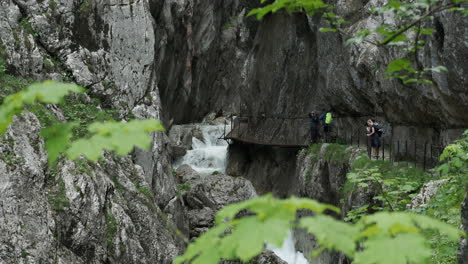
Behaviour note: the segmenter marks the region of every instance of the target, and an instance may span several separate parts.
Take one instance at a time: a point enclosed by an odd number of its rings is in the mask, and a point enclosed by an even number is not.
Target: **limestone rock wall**
[[[107,156],[104,162],[93,165],[84,161],[60,163],[55,171],[48,170],[42,141],[38,136],[40,125],[34,115],[27,114],[22,118],[18,118],[6,137],[1,143],[4,154],[0,160],[2,214],[0,214],[0,246],[0,262],[13,263],[169,263],[185,246],[184,239],[176,235],[178,227],[162,211],[176,196],[177,185],[172,172],[167,136],[160,132],[153,135],[153,148],[149,151],[136,150],[134,154],[123,159]],[[126,119],[132,115],[138,118],[161,118],[161,104],[156,80],[155,55],[155,21],[151,15],[149,1],[85,1],[55,0],[35,1],[0,1],[0,56],[7,61],[7,73],[38,80],[47,79],[76,82],[87,88],[90,95],[102,99],[99,107],[120,109],[120,117]]]
[[[17,118],[0,143],[1,154],[0,165],[0,262],[5,263],[172,263],[172,258],[180,253],[184,245],[183,239],[175,234],[176,226],[168,220],[159,208],[141,166],[134,164],[130,158],[118,158],[108,154],[104,160],[94,164],[81,160],[75,162],[61,161],[56,168],[50,169],[47,165],[47,156],[44,150],[44,143],[39,137],[40,123],[34,115],[27,113]]]
[[[347,37],[336,33],[319,33],[318,28],[327,26],[316,17],[309,17],[303,14],[289,15],[281,12],[267,16],[260,23],[251,17],[246,17],[246,13],[257,4],[253,1],[226,1],[189,0],[185,1],[164,1],[158,5],[153,4],[152,12],[158,22],[157,34],[161,39],[156,44],[158,52],[158,77],[162,101],[166,108],[165,117],[179,123],[201,118],[211,110],[253,117],[250,121],[250,134],[253,139],[306,135],[307,113],[312,110],[334,107],[337,117],[345,118],[336,124],[347,130],[358,130],[370,115],[397,127],[394,132],[396,137],[407,134],[409,130],[416,130],[418,135],[434,141],[450,140],[461,133],[452,129],[468,127],[467,111],[468,106],[466,73],[468,69],[466,35],[464,31],[468,23],[461,15],[451,12],[443,12],[427,23],[435,29],[434,35],[426,39],[429,44],[425,50],[420,52],[419,60],[425,68],[444,64],[449,70],[448,74],[432,74],[434,85],[423,85],[404,86],[400,82],[385,78],[385,64],[402,54],[394,50],[380,49],[366,43],[344,47],[343,42]],[[343,0],[336,3],[338,13],[351,21],[345,32],[352,33],[368,26],[374,27],[383,22],[392,23],[392,18],[371,15],[367,10],[380,2],[352,1]],[[283,117],[298,117],[302,120],[284,120]],[[267,119],[259,120],[261,115],[265,115]],[[183,102],[181,110],[178,102]]]

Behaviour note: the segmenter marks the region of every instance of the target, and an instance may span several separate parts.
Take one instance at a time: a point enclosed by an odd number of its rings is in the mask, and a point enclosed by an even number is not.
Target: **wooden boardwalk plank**
[[[228,139],[246,143],[253,144],[268,146],[276,147],[293,148],[304,148],[308,146],[309,145],[303,144],[282,144],[278,143],[262,142],[256,140],[245,138],[238,137],[234,136],[228,134],[224,139],[226,140]]]

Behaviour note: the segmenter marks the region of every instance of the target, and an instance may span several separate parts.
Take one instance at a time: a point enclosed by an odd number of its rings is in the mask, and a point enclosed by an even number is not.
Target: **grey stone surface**
[[[172,145],[176,147],[181,148],[188,150],[192,149],[192,138],[196,138],[200,140],[201,141],[203,141],[203,136],[199,126],[195,125],[175,125],[173,126],[172,126],[168,134],[170,140]]]
[[[185,207],[190,229],[190,238],[195,238],[205,232],[213,225],[214,221],[215,213],[226,205],[250,199],[256,196],[255,190],[249,181],[241,177],[234,177],[222,174],[210,175],[200,175],[188,165],[182,165],[177,169],[176,174],[180,184],[180,195]]]
[[[292,194],[298,182],[292,178],[296,169],[296,156],[299,149],[285,149],[266,146],[258,146],[247,144],[234,144],[229,146],[228,153],[228,163],[226,171],[228,175],[242,176],[252,182],[256,190],[260,194],[265,194],[271,192],[280,197],[287,197]]]
[[[192,175],[187,177],[181,178],[187,181],[184,183],[189,186],[182,196],[189,206],[189,208],[202,209],[205,207],[209,207],[216,211],[229,204],[246,200],[256,196],[256,192],[252,184],[247,180],[241,177],[234,177],[222,174],[206,175],[201,176],[194,171],[191,171]],[[188,170],[185,166],[181,166],[177,171],[178,174]]]
[[[326,158],[327,149],[331,146],[328,144],[323,144],[317,153],[311,153],[306,150],[300,151],[297,157],[296,170],[294,175],[291,180],[296,182],[296,188],[290,193],[300,197],[305,197],[314,199],[320,202],[334,205],[340,208],[342,212],[341,216],[345,216],[348,211],[354,207],[369,204],[372,200],[373,195],[368,191],[364,191],[356,188],[346,195],[341,191],[342,187],[346,181],[346,174],[350,171],[352,162],[362,154],[362,150],[355,147],[349,147],[344,151],[348,154],[342,156],[344,159],[336,159],[330,160]],[[312,259],[309,257],[312,251],[319,249],[314,236],[308,233],[303,229],[296,229],[294,232],[295,244],[297,249],[304,253],[304,256],[309,259],[310,263],[322,264],[331,263],[345,263],[345,257],[339,253],[326,251],[322,252],[317,258]],[[344,201],[343,204],[340,200]],[[335,216],[340,217],[340,215]]]
[[[420,53],[420,61],[425,68],[443,64],[449,68],[449,74],[433,74],[434,85],[421,85],[405,86],[397,81],[385,78],[385,66],[388,61],[403,54],[393,49],[386,50],[364,43],[345,47],[342,41],[348,37],[338,34],[318,32],[318,28],[326,26],[315,17],[309,17],[303,14],[288,15],[280,12],[265,17],[262,23],[244,15],[258,3],[254,1],[224,1],[220,3],[204,0],[166,1],[152,9],[157,22],[157,33],[162,39],[157,46],[160,55],[158,59],[159,84],[163,104],[167,106],[164,116],[174,119],[176,123],[199,120],[209,112],[231,112],[258,117],[262,114],[270,118],[250,121],[249,133],[254,139],[285,138],[303,136],[307,134],[305,123],[308,111],[331,107],[335,108],[337,116],[348,117],[335,123],[347,131],[358,130],[368,116],[374,116],[393,125],[411,129],[421,129],[421,135],[429,132],[435,135],[424,139],[436,141],[442,140],[452,129],[468,127],[468,119],[462,114],[468,110],[466,73],[468,64],[464,59],[467,55],[466,37],[464,33],[467,23],[463,17],[452,12],[444,12],[436,16],[428,23],[437,30],[432,37],[425,37],[429,47]],[[374,27],[382,23],[394,23],[393,18],[372,16],[366,10],[382,2],[345,1],[337,2],[338,14],[352,20],[345,32],[352,33],[369,26]],[[282,120],[283,116],[304,118],[295,120]]]
[[[410,209],[425,208],[428,204],[432,197],[437,193],[438,189],[444,185],[448,180],[449,179],[441,179],[443,180],[439,180],[431,181],[425,184],[424,185],[421,189],[419,193],[411,200],[411,204],[409,204],[406,206]]]

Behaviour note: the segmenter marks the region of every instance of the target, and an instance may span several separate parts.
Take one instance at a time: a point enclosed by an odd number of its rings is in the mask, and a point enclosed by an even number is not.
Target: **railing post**
[[[414,146],[414,164],[416,168],[417,166],[417,142],[415,139]]]
[[[391,137],[390,142],[390,146],[389,155],[389,159],[392,163],[393,162],[392,158],[393,146],[393,141]]]
[[[224,122],[224,126],[223,139],[227,138],[226,137],[226,133],[227,121],[225,118]]]
[[[368,153],[370,159],[372,159],[372,149],[370,143],[369,137],[367,137],[366,140],[367,144],[365,145],[367,145],[367,149]]]
[[[405,159],[407,159],[407,165],[409,165],[408,156],[408,143],[407,145],[408,141],[406,140],[405,140]]]
[[[430,150],[430,158],[431,166],[433,166],[433,163],[432,165],[433,161],[433,145],[431,141]]]
[[[385,145],[384,138],[382,138],[382,160],[385,160]]]
[[[424,155],[423,162],[423,171],[427,170],[426,169],[426,155],[427,145],[427,141],[425,141],[424,148],[424,152],[423,157]]]

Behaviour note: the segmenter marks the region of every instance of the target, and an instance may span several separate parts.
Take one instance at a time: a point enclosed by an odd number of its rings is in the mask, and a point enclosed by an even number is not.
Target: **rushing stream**
[[[176,167],[177,167],[183,164],[189,165],[196,171],[201,174],[210,174],[216,171],[223,173],[225,172],[227,151],[228,143],[224,140],[218,138],[223,135],[224,125],[201,125],[199,126],[203,136],[203,141],[200,140],[194,137],[192,139],[192,150],[187,151],[187,154],[174,163]]]
[[[223,135],[224,125],[206,125],[200,124],[199,126],[203,136],[203,141],[200,140],[194,137],[192,139],[192,150],[187,151],[186,155],[175,162],[175,167],[185,164],[189,165],[196,171],[201,174],[210,174],[216,171],[223,173],[225,172],[226,166],[227,151],[228,145],[225,141],[218,138]],[[281,248],[276,248],[270,245],[266,247],[274,253],[289,264],[306,264],[308,263],[303,254],[295,250],[293,235],[290,233]]]

